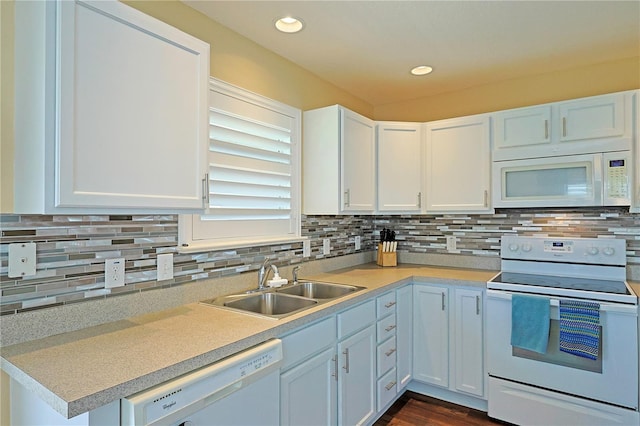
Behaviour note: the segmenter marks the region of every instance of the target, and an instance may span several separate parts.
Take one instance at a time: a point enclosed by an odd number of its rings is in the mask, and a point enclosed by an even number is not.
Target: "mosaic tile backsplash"
[[[200,253],[181,254],[177,252],[178,215],[89,216],[27,215],[0,215],[2,234],[0,241],[0,309],[2,315],[11,315],[30,310],[109,297],[127,293],[169,287],[197,280],[226,276],[257,270],[267,256],[275,260],[275,265],[282,266],[355,253],[354,236],[361,236],[361,251],[373,251],[381,229],[385,227],[396,230],[399,251],[415,253],[446,253],[446,236],[454,235],[457,239],[457,250],[453,253],[498,258],[500,237],[506,233],[584,237],[614,237],[627,239],[627,263],[640,265],[640,215],[628,213],[624,208],[586,208],[567,210],[500,210],[496,214],[474,215],[348,216],[303,216],[302,234],[311,240],[311,258],[302,258],[302,243],[232,249]],[[8,278],[8,243],[35,242],[37,246],[37,275],[23,278]],[[124,256],[126,260],[125,286],[111,289],[104,289],[104,259]],[[156,256],[163,253],[174,253],[174,279],[156,282]],[[331,240],[331,253],[327,256],[322,255],[322,244],[325,237]]]

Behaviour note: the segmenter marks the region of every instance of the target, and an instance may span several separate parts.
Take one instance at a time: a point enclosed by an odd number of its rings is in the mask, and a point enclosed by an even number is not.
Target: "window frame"
[[[240,100],[261,108],[265,108],[290,117],[292,121],[291,136],[291,161],[291,211],[289,220],[291,233],[278,235],[254,236],[240,235],[236,237],[213,239],[208,239],[197,233],[199,228],[207,226],[206,221],[200,219],[208,213],[198,214],[180,214],[178,218],[178,251],[184,253],[233,248],[238,248],[293,243],[307,239],[301,235],[301,140],[302,114],[301,110],[212,77],[210,78],[208,108],[213,108],[210,92],[214,91]],[[211,164],[211,155],[209,138],[207,138],[207,170]]]

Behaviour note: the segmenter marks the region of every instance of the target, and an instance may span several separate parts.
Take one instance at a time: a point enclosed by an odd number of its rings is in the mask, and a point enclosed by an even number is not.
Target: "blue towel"
[[[541,353],[546,353],[549,338],[550,318],[550,302],[549,298],[520,295],[513,294],[512,299],[511,345],[520,348]]]
[[[600,304],[591,302],[560,300],[560,324],[559,349],[564,352],[589,359],[596,360],[598,355],[600,330],[599,327],[599,316]]]

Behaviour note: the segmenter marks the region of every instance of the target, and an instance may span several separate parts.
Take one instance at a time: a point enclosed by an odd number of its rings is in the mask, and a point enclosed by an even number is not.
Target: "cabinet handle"
[[[392,354],[396,352],[396,349],[394,348],[392,349],[385,353],[385,354],[387,357],[392,355]]]
[[[334,371],[331,375],[333,378],[334,376],[337,382],[338,380],[338,359],[337,355],[331,358],[334,363]]]
[[[566,137],[567,133],[566,121],[566,117],[563,117],[562,120],[562,136],[565,137]]]
[[[343,352],[343,353],[345,356],[345,366],[343,366],[343,367],[348,375],[349,371],[349,350],[347,347]]]
[[[210,207],[209,206],[209,175],[207,172],[202,180],[202,192],[203,190],[202,198],[206,208]]]
[[[479,315],[480,313],[480,297],[478,296],[476,296],[476,314]]]
[[[484,207],[488,207],[488,190],[484,190]]]
[[[347,189],[344,193],[344,204],[345,208],[350,206],[350,189]]]
[[[385,304],[385,308],[389,308],[397,304],[395,303],[397,302],[389,302]]]
[[[387,331],[388,332],[396,328],[396,325],[392,325],[387,327],[386,326],[385,331]]]
[[[388,391],[392,389],[396,384],[398,382],[394,381],[392,382],[391,382],[385,386],[385,389]]]
[[[549,125],[548,120],[546,120],[544,121],[545,137],[543,138],[548,139],[549,137]]]
[[[443,312],[445,309],[445,294],[443,291],[441,294],[441,305]]]
[[[418,206],[416,207],[421,208],[421,192],[418,192],[417,196],[418,200]]]

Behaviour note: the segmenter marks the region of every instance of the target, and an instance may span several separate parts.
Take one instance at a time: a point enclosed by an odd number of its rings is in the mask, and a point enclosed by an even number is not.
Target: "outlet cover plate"
[[[157,257],[157,281],[173,279],[173,253],[166,253],[164,254],[159,254]]]
[[[354,240],[355,246],[355,250],[360,250],[361,248],[361,237],[359,236],[355,236]]]
[[[331,251],[330,244],[330,240],[329,238],[325,238],[324,240],[323,238],[323,255],[327,255],[330,254],[330,249]]]
[[[36,274],[36,243],[11,243],[8,248],[8,278],[31,276]]]
[[[112,258],[105,260],[105,288],[110,288],[117,287],[125,285],[125,258]]]
[[[447,236],[446,239],[447,251],[455,251],[456,249],[456,237],[454,236]]]
[[[303,243],[303,257],[310,257],[311,253],[311,241],[308,239],[304,240],[303,239],[302,245]]]

